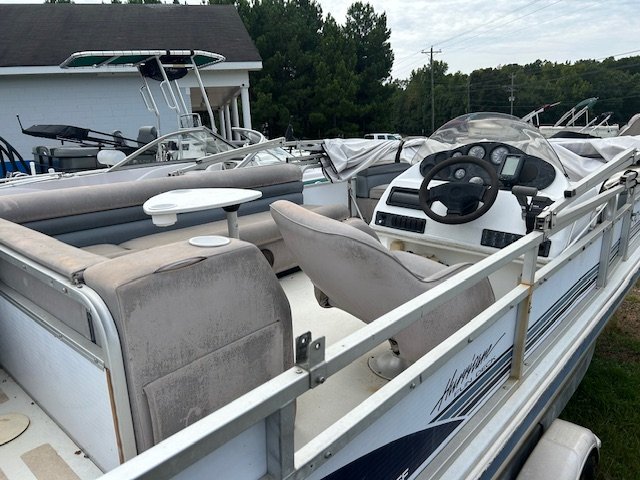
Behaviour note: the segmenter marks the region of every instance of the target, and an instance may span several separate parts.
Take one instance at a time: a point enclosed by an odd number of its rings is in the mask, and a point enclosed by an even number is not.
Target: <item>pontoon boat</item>
[[[562,470],[543,447],[571,427],[554,422],[588,368],[596,338],[636,280],[640,263],[638,202],[636,196],[639,150],[630,147],[582,178],[573,178],[538,130],[509,116],[469,114],[443,125],[420,153],[422,159],[391,181],[378,202],[370,225],[349,216],[344,207],[305,205],[300,170],[293,165],[275,165],[19,194],[0,197],[0,360],[7,382],[0,384],[39,412],[24,433],[0,448],[13,447],[14,456],[0,455],[0,468],[9,479],[34,466],[37,453],[60,457],[86,478],[105,472],[104,479],[168,478],[319,479],[516,478],[529,456],[526,469],[547,478],[576,478],[593,465],[600,443],[588,432],[566,437],[579,439],[565,449],[573,471]],[[183,190],[206,188],[209,196],[216,187],[252,189],[263,196],[238,208],[239,239],[228,239],[224,209],[198,210],[186,200],[171,227],[154,227],[149,200],[171,190],[171,203],[153,207],[177,212]],[[43,425],[67,440],[56,443],[38,429]],[[365,174],[368,192],[380,186],[370,171]],[[16,404],[0,402],[0,414]]]

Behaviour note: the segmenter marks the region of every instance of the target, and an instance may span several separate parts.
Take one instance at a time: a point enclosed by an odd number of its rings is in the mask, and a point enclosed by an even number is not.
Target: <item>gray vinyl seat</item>
[[[271,206],[271,213],[281,232],[285,243],[316,288],[316,297],[321,305],[337,307],[368,323],[406,302],[427,291],[468,267],[468,263],[447,266],[414,254],[402,251],[390,251],[380,243],[372,229],[363,222],[358,226],[323,217],[286,201],[276,201]],[[467,323],[474,317],[494,302],[495,298],[489,281],[485,279],[442,305],[391,339],[393,349],[404,365],[411,364]]]
[[[146,145],[147,144],[158,138],[158,133],[156,127],[152,126],[144,126],[139,128],[137,139],[138,146]]]
[[[197,247],[183,241],[96,262],[96,255],[78,250],[81,260],[73,260],[74,269],[82,267],[84,262],[90,266],[83,271],[84,283],[102,298],[111,313],[120,339],[138,453],[145,450],[278,375],[293,365],[293,344],[290,306],[277,278],[260,250],[252,244],[233,239],[228,245],[217,247]],[[70,246],[62,244],[60,258],[65,259]]]

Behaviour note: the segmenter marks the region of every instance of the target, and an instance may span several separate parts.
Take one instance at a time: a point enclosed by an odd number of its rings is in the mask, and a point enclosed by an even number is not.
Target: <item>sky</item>
[[[640,54],[640,29],[638,23],[640,0],[367,0],[377,14],[386,13],[388,27],[391,31],[390,41],[395,57],[392,76],[397,79],[407,79],[412,71],[428,64],[430,47],[434,48],[434,59],[447,62],[450,74],[459,71],[465,73],[481,68],[492,68],[513,63],[524,64],[540,59],[555,62],[572,62],[582,59],[601,60],[608,57],[620,58]],[[346,13],[353,0],[318,0],[325,15],[331,14],[340,24],[344,24]],[[43,0],[0,0],[0,3],[43,3]],[[103,0],[75,0],[75,3],[103,3]],[[190,4],[200,4],[200,0],[185,0]]]

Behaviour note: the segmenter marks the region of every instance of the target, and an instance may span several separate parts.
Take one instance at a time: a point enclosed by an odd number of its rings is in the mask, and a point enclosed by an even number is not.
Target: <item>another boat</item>
[[[221,55],[203,51],[165,50],[138,50],[133,51],[94,51],[76,52],[61,64],[61,68],[137,68],[143,81],[141,93],[148,110],[157,118],[157,126],[142,126],[136,139],[126,139],[116,132],[112,134],[66,125],[36,125],[22,130],[25,134],[70,142],[72,146],[49,147],[39,146],[34,148],[35,166],[27,169],[25,161],[22,169],[34,175],[6,176],[0,180],[0,195],[12,195],[16,193],[183,175],[189,173],[283,163],[296,163],[303,171],[306,203],[321,204],[334,202],[349,203],[349,179],[354,174],[378,163],[408,163],[415,153],[416,142],[346,140],[336,139],[289,142],[289,152],[283,149],[284,139],[267,140],[262,134],[251,129],[235,127],[233,131],[242,139],[230,142],[202,123],[199,115],[189,112],[177,81],[189,72],[193,71],[209,117],[214,118],[198,69],[225,60]],[[160,117],[156,101],[149,87],[148,79],[159,80],[165,103],[176,115],[178,130],[160,136]],[[404,168],[390,167],[382,175],[386,182]],[[370,216],[372,208],[369,204],[364,213]],[[290,153],[295,146],[297,155]],[[305,148],[303,155],[300,148],[303,144]]]
[[[560,102],[550,104],[546,104],[534,110],[522,118],[523,121],[530,123],[538,127],[544,136],[548,138],[604,138],[617,136],[620,130],[618,124],[608,124],[613,112],[604,112],[598,115],[594,116],[590,119],[589,114],[590,110],[598,100],[598,97],[593,97],[583,100],[564,113],[554,125],[541,125],[539,115],[560,104]]]
[[[349,216],[343,207],[312,207],[303,203],[301,170],[283,164],[10,195],[0,201],[0,365],[78,446],[79,451],[104,472],[104,479],[167,478],[432,478],[513,478],[564,406],[587,370],[597,337],[640,273],[640,205],[635,196],[640,155],[636,147],[626,149],[581,179],[569,178],[559,157],[536,129],[505,115],[469,114],[443,125],[418,153],[421,159],[392,180],[377,203],[370,226]],[[221,246],[204,246],[196,237],[225,231],[224,213],[211,211],[179,214],[177,223],[166,232],[153,225],[141,206],[148,198],[171,189],[223,187],[260,189],[263,198],[239,207],[239,237]],[[581,454],[575,454],[574,475],[590,468],[598,453],[593,435]],[[560,472],[553,459],[534,454],[528,468]],[[12,461],[0,455],[0,467],[10,480]]]

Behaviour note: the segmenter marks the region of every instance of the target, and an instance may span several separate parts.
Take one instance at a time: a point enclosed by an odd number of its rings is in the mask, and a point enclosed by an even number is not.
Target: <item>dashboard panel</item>
[[[485,160],[499,175],[507,157],[515,155],[522,157],[522,164],[517,176],[508,182],[502,181],[500,187],[504,190],[510,190],[512,186],[517,185],[536,188],[541,191],[551,185],[555,179],[556,172],[551,164],[536,156],[528,155],[519,149],[507,144],[496,142],[475,142],[450,150],[438,152],[425,156],[420,165],[420,172],[423,177],[438,163],[453,157],[464,156],[471,156]],[[468,182],[475,178],[481,178],[485,184],[489,183],[489,176],[481,167],[465,162],[462,158],[460,164],[454,165],[439,172],[434,178],[438,180],[453,182]]]

